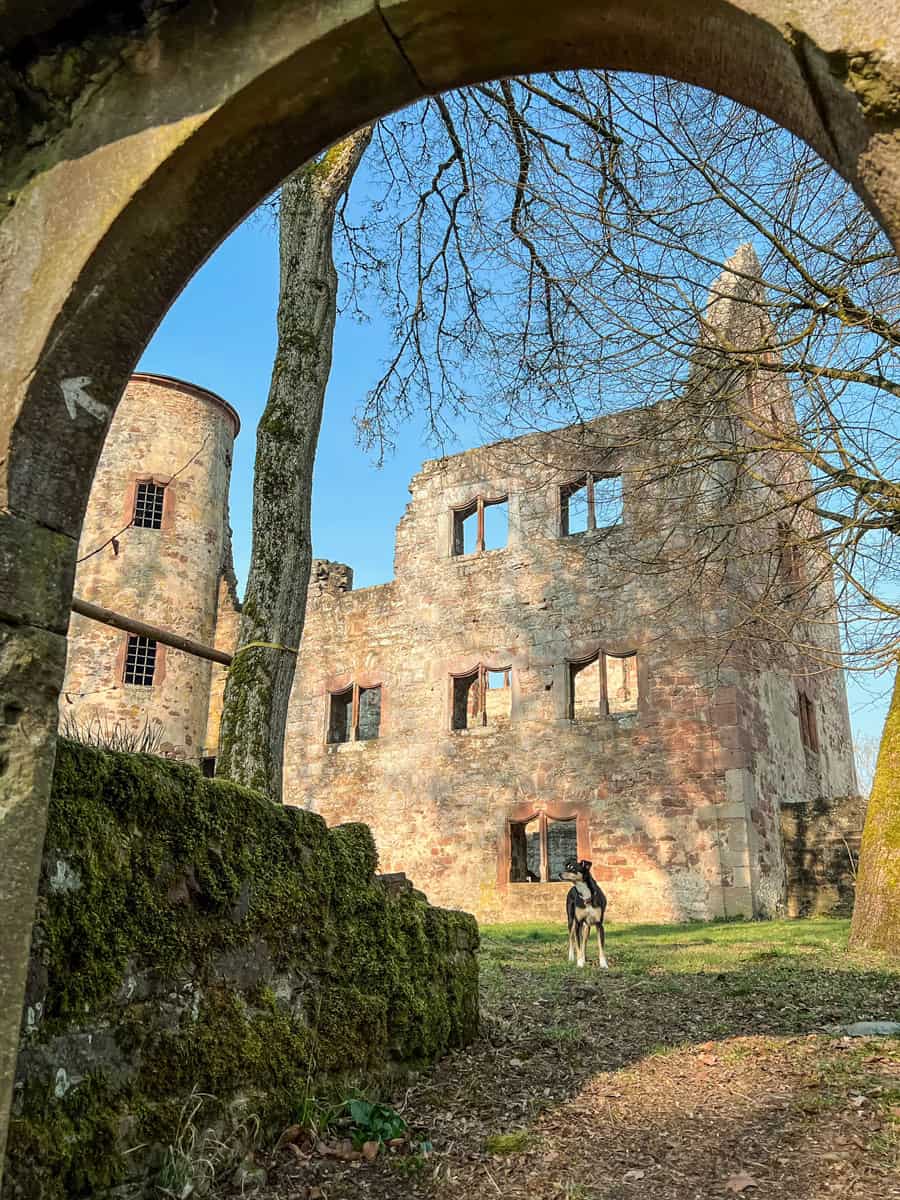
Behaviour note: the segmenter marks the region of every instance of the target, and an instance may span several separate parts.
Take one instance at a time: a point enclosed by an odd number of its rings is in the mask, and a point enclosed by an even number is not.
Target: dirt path
[[[284,1148],[271,1162],[265,1200],[466,1200],[494,1196],[535,1200],[617,1200],[642,1196],[673,1200],[740,1195],[805,1200],[821,1197],[900,1198],[900,1038],[850,1039],[827,1031],[838,1022],[877,1018],[900,1019],[900,973],[874,957],[847,957],[842,951],[844,923],[818,921],[771,924],[728,924],[622,931],[611,938],[611,972],[578,972],[565,965],[560,931],[539,926],[486,930],[482,976],[484,1027],[480,1042],[440,1063],[390,1100],[415,1130],[434,1144],[430,1155],[381,1152],[375,1162],[347,1162]]]

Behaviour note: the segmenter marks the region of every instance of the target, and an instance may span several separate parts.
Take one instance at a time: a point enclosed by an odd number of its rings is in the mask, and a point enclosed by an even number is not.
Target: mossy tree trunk
[[[900,670],[898,670],[890,708],[882,736],[861,846],[856,895],[851,930],[851,946],[884,950],[900,956]]]
[[[372,136],[368,126],[332,148],[322,158],[301,168],[283,184],[279,212],[280,248],[280,283],[277,348],[267,404],[258,427],[255,465],[252,556],[239,630],[238,651],[226,681],[216,773],[280,800],[284,733],[296,658],[289,650],[298,648],[303,626],[311,555],[310,508],[313,465],[331,360],[338,284],[332,249],[335,214]],[[240,649],[258,641],[289,649],[257,647]]]

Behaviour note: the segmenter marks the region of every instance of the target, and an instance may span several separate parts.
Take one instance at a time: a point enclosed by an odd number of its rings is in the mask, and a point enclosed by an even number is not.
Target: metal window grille
[[[125,684],[148,687],[152,686],[155,672],[157,644],[155,640],[146,637],[135,635],[128,635],[128,639],[123,679]]]
[[[133,525],[138,528],[161,529],[162,523],[165,485],[160,485],[147,481],[141,481],[137,485],[133,518]]]

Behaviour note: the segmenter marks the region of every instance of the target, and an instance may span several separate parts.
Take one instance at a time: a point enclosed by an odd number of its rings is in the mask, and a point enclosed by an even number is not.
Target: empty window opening
[[[510,856],[509,873],[509,881],[515,883],[541,882],[542,872],[540,817],[536,816],[524,821],[509,823]]]
[[[150,687],[153,683],[156,665],[157,642],[150,638],[134,635],[128,635],[123,678],[123,682],[130,685]]]
[[[597,715],[605,711],[602,694],[600,666],[600,654],[585,660],[569,663],[569,719],[577,719]]]
[[[204,756],[201,761],[201,767],[202,775],[207,778],[215,778],[216,756]]]
[[[468,674],[452,676],[452,698],[451,729],[460,730],[473,727],[502,724],[509,720],[511,713],[511,668],[488,669],[484,665],[480,665]]]
[[[379,687],[361,688],[359,692],[359,706],[357,730],[357,740],[371,740],[379,737],[381,714],[381,688]]]
[[[637,655],[633,654],[621,657],[607,654],[604,658],[605,662],[607,711],[612,715],[637,711],[638,704]]]
[[[478,497],[469,504],[453,510],[453,526],[452,553],[455,557],[506,547],[508,540],[508,496],[491,499]]]
[[[622,480],[620,475],[610,475],[595,478],[593,482],[593,488],[595,527],[600,528],[607,528],[622,524],[623,517]]]
[[[330,698],[328,736],[328,743],[333,744],[349,742],[352,725],[353,687],[338,693],[331,693]]]
[[[508,722],[511,714],[511,668],[499,670],[486,670],[485,675],[485,723],[490,725]]]
[[[560,490],[561,532],[563,536],[585,532],[589,527],[588,483],[586,477],[563,486]]]
[[[514,883],[557,882],[567,860],[578,857],[577,821],[575,817],[567,818],[554,818],[543,811],[523,821],[508,821],[509,857],[509,882]]]
[[[557,820],[547,819],[547,864],[549,881],[557,881],[567,860],[577,859],[577,824],[575,818]]]
[[[601,715],[619,715],[638,711],[637,653],[620,656],[599,652],[589,659],[568,662],[568,717],[575,720]]]
[[[462,555],[474,553],[478,547],[478,502],[474,501],[469,505],[453,511],[453,555]]]
[[[819,748],[815,704],[805,693],[798,692],[798,714],[800,726],[801,740],[804,746],[811,751],[818,752]]]
[[[328,727],[327,740],[328,744],[339,744],[354,741],[373,740],[379,738],[382,702],[380,685],[364,687],[354,684],[342,691],[329,694]]]
[[[787,523],[778,522],[778,538],[779,548],[778,552],[779,570],[783,579],[790,583],[800,583],[803,577],[803,560],[802,551],[791,528]]]
[[[466,675],[453,677],[452,717],[451,728],[455,730],[467,729],[471,723],[475,723],[470,719],[477,714],[480,706],[478,692],[479,672],[477,668],[474,672]]]
[[[504,548],[508,541],[508,503],[507,498],[484,502],[483,517],[483,549],[487,551]]]
[[[142,481],[137,484],[135,496],[135,503],[132,523],[136,528],[162,529],[162,524],[165,486],[148,481]]]
[[[600,475],[589,473],[560,487],[560,534],[564,536],[616,526],[623,521],[622,481],[620,475]]]

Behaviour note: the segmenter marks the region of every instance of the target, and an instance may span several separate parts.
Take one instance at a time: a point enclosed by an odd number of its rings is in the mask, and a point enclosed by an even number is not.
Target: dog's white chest
[[[591,896],[591,890],[587,884],[580,882],[575,884],[581,903],[577,907],[577,915],[579,919],[590,924],[598,924],[602,921],[603,913],[601,909],[589,903]]]

